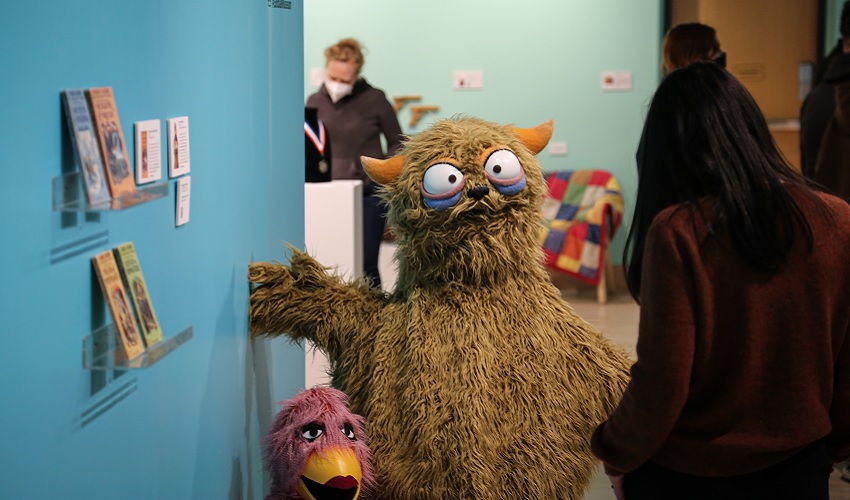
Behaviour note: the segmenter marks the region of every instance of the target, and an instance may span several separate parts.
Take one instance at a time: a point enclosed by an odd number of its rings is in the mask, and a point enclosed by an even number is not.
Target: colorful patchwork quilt
[[[546,175],[549,193],[543,204],[544,226],[541,237],[545,258],[545,265],[593,285],[598,284],[604,260],[605,247],[621,223],[624,203],[618,182],[610,172],[599,170],[555,171]]]

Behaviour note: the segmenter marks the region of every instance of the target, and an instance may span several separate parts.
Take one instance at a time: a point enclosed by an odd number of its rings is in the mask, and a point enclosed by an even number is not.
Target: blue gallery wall
[[[538,156],[545,169],[607,169],[615,174],[627,199],[624,221],[630,221],[637,179],[634,156],[648,102],[659,81],[662,2],[658,0],[537,0],[528,3],[505,0],[434,0],[426,2],[375,0],[366,3],[343,0],[326,0],[305,4],[305,96],[315,91],[310,82],[311,70],[324,67],[323,49],[348,35],[358,38],[367,49],[363,75],[372,84],[385,90],[388,96],[420,95],[423,99],[415,104],[440,106],[439,113],[426,115],[415,127],[410,125],[410,104],[398,114],[404,133],[412,134],[422,130],[436,119],[462,114],[476,116],[495,122],[531,127],[550,118],[556,121],[552,141],[567,141],[568,155],[556,157],[543,150]],[[627,92],[608,92],[601,90],[601,74],[605,71],[632,71],[633,89]],[[483,90],[454,90],[451,77],[456,70],[482,70],[485,82]],[[614,262],[620,262],[626,232],[622,228],[612,244]]]
[[[303,245],[303,82],[303,14],[301,2],[276,2],[281,8],[271,8],[265,0],[242,0],[42,1],[9,0],[0,4],[0,166],[4,176],[0,189],[0,309],[2,340],[0,354],[0,498],[120,498],[125,499],[262,498],[264,485],[260,441],[279,400],[292,396],[303,383],[303,352],[284,341],[248,341],[246,267],[251,260],[282,259],[281,240]],[[112,85],[131,156],[134,121],[189,115],[192,176],[191,221],[178,229],[174,225],[174,182],[167,197],[123,211],[98,215],[62,214],[51,210],[51,179],[74,165],[60,104],[61,89]],[[135,243],[156,311],[167,337],[191,326],[195,337],[150,368],[126,373],[93,373],[82,368],[80,340],[109,319],[88,259],[127,240]]]

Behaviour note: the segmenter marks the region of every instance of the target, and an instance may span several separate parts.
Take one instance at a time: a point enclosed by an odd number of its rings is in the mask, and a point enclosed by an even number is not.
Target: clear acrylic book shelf
[[[53,178],[53,210],[61,212],[96,211],[114,211],[123,210],[139,204],[167,196],[169,189],[168,181],[138,186],[135,192],[126,194],[95,205],[90,205],[87,201],[81,172],[75,171]]]
[[[146,348],[144,352],[131,359],[127,359],[122,347],[118,341],[118,332],[111,322],[83,338],[82,345],[83,368],[91,370],[120,370],[148,368],[159,361],[192,338],[193,334],[193,327],[189,327],[175,335]],[[53,210],[59,212],[76,212],[119,211],[143,203],[168,196],[168,181],[139,186],[134,192],[93,205],[89,204],[85,192],[84,182],[81,172],[73,171],[53,178]]]
[[[83,338],[82,352],[83,356],[83,368],[91,370],[116,370],[141,369],[150,367],[187,342],[193,337],[193,327],[191,326],[171,337],[162,340],[146,348],[144,352],[133,358],[128,360],[117,338],[118,333],[113,324],[111,323],[96,330],[89,335]]]

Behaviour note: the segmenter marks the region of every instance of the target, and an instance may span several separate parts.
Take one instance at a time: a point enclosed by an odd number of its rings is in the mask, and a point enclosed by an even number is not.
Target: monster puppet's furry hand
[[[612,411],[628,381],[629,357],[575,314],[552,284],[543,265],[541,204],[547,188],[535,155],[544,148],[552,134],[551,121],[529,130],[503,126],[472,118],[445,120],[409,139],[400,155],[386,160],[363,158],[364,166],[372,179],[383,185],[382,195],[388,205],[388,223],[397,240],[398,281],[390,297],[368,288],[364,282],[347,283],[327,273],[315,259],[293,249],[289,264],[252,263],[249,278],[255,285],[250,298],[251,329],[254,334],[285,335],[294,340],[308,339],[327,353],[332,369],[332,384],[350,396],[352,409],[369,420],[377,484],[375,498],[416,499],[482,498],[581,498],[596,467],[588,442],[592,431]]]
[[[339,276],[328,273],[326,268],[309,255],[290,246],[289,266],[276,263],[252,263],[249,268],[249,281],[255,284],[250,301],[250,329],[253,334],[262,333],[276,335],[286,333],[294,339],[308,338],[327,354],[330,360],[339,360],[355,340],[368,335],[380,321],[381,312],[387,301],[379,291],[369,288],[367,281],[361,280],[351,283],[344,282]]]

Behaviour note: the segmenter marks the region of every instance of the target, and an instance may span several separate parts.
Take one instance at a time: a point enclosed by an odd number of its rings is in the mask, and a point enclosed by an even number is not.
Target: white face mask
[[[335,103],[347,95],[351,94],[353,89],[353,85],[339,82],[331,81],[326,79],[324,84],[328,92],[333,103]]]

